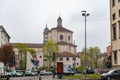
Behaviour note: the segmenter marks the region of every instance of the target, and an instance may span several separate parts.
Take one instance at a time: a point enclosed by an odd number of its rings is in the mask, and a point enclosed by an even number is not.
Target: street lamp
[[[80,11],[82,12],[82,16],[84,16],[85,18],[85,69],[86,67],[86,44],[87,46],[86,37],[86,17],[89,16],[90,14],[85,11],[87,10],[82,10],[84,11]]]
[[[53,74],[53,80],[54,80],[55,74],[55,52],[53,52],[53,59],[54,63],[53,66],[54,66],[53,69],[54,67]]]

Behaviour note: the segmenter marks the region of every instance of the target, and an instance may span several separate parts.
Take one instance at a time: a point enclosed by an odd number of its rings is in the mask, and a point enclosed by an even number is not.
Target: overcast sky
[[[10,36],[11,37],[10,42],[35,43],[42,43],[43,41],[43,31],[47,23],[49,29],[50,29],[57,26],[57,20],[59,16],[60,15],[63,21],[63,27],[73,31],[74,32],[73,34],[76,46],[78,44],[77,51],[81,51],[83,49],[85,41],[83,40],[85,40],[84,33],[85,35],[84,28],[85,30],[84,20],[84,16],[83,18],[81,11],[84,10],[85,10],[91,15],[87,17],[87,47],[93,47],[97,46],[102,50],[100,51],[104,52],[106,51],[106,47],[109,45],[110,41],[110,31],[109,12],[109,0],[0,0],[0,25],[3,25],[7,32]]]

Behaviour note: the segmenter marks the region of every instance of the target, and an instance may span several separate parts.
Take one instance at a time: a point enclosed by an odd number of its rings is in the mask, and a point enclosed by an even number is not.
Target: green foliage
[[[20,63],[20,68],[22,69],[26,69],[26,63],[27,51],[29,51],[30,52],[32,56],[34,56],[36,52],[34,49],[26,47],[28,46],[22,43],[16,43],[15,45],[15,49],[16,47],[20,52],[21,50],[22,56],[22,63]]]
[[[47,54],[52,55],[50,54],[54,52],[57,53],[58,52],[58,48],[56,43],[52,40],[49,39],[45,44],[43,48],[43,49],[45,53],[45,54],[49,55]]]
[[[29,51],[31,54],[33,58],[36,52],[34,49],[30,48],[28,48],[27,51]]]
[[[14,47],[18,49],[20,52],[20,50],[24,53],[28,52],[27,51],[27,45],[26,45],[22,43],[16,43]]]
[[[97,47],[89,47],[91,48],[87,48],[86,51],[86,64],[85,61],[85,56],[84,49],[82,50],[81,57],[81,64],[83,65],[87,64],[86,65],[92,68],[94,68],[98,67],[97,60],[100,59],[102,54],[101,53],[100,49]]]
[[[63,76],[63,79],[85,79],[85,76],[86,75],[80,74],[78,75],[73,75],[67,76]],[[87,77],[86,78],[89,79],[100,79],[100,74],[87,74]]]
[[[83,72],[85,69],[85,67],[83,66],[79,66],[77,69],[78,72]]]
[[[54,57],[54,61],[56,61],[56,59],[59,55],[58,48],[57,44],[52,40],[48,40],[44,45],[43,49],[44,51],[44,57],[45,57],[47,62],[47,66],[50,67],[51,65],[51,64],[53,57]],[[55,53],[55,57],[53,55],[54,51]]]
[[[22,62],[20,64],[20,69],[26,69],[26,58],[27,54],[26,56],[27,50],[28,50],[27,45],[26,45],[22,43],[16,43],[14,47],[18,49],[20,54],[21,51],[22,57]]]

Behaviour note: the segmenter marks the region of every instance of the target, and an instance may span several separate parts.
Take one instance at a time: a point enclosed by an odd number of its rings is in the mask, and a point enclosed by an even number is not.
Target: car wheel
[[[111,78],[109,77],[107,77],[107,80],[111,80]]]
[[[17,74],[13,75],[16,77],[17,77]]]

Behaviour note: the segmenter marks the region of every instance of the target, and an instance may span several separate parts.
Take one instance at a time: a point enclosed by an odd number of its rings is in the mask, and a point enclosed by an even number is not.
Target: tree
[[[94,68],[98,67],[98,59],[100,59],[102,54],[101,53],[100,49],[97,47],[89,47],[91,48],[87,48],[86,51],[86,62],[85,61],[85,60],[84,56],[85,58],[84,49],[82,50],[81,57],[81,64],[84,65],[86,63],[87,65],[88,66],[92,68]]]
[[[88,53],[90,60],[91,64],[89,64],[93,69],[94,66],[94,60],[93,55],[94,57],[94,50],[96,50],[92,47],[90,47],[88,51]]]
[[[26,57],[27,49],[27,45],[20,43],[16,43],[14,47],[18,49],[19,55],[21,56],[20,65],[20,69],[26,69]]]
[[[29,51],[31,53],[32,57],[34,57],[36,52],[34,49],[30,48],[28,48],[27,51]]]
[[[94,67],[98,67],[98,59],[100,59],[102,55],[100,49],[97,47],[92,48],[94,47],[90,47],[88,52],[89,52],[90,57],[92,61],[91,67],[96,68]]]
[[[12,66],[13,62],[12,59],[13,61],[13,56],[14,54],[12,45],[8,44],[4,45],[0,48],[0,61],[4,62],[5,66],[8,65],[8,66]]]
[[[44,45],[43,49],[44,51],[44,57],[45,57],[47,62],[47,66],[50,68],[53,57],[55,61],[56,59],[59,55],[58,51],[58,47],[56,43],[54,41],[50,40],[48,40]],[[55,54],[54,55],[54,53],[55,53]],[[54,56],[55,56],[55,57],[54,58]]]
[[[81,56],[81,65],[84,65],[84,67],[86,67],[89,66],[89,63],[90,63],[90,56],[88,56],[88,48],[86,48],[86,54],[85,54],[85,49],[83,48],[83,49],[80,55]],[[87,59],[85,60],[85,59]],[[86,57],[86,58],[85,58]],[[86,65],[86,66],[85,66]]]
[[[27,51],[29,51],[31,53],[32,57],[35,55],[36,51],[34,49],[28,48],[26,44],[20,43],[16,43],[14,47],[18,49],[19,53],[19,54],[21,57],[20,65],[20,69],[26,69],[26,65]]]

